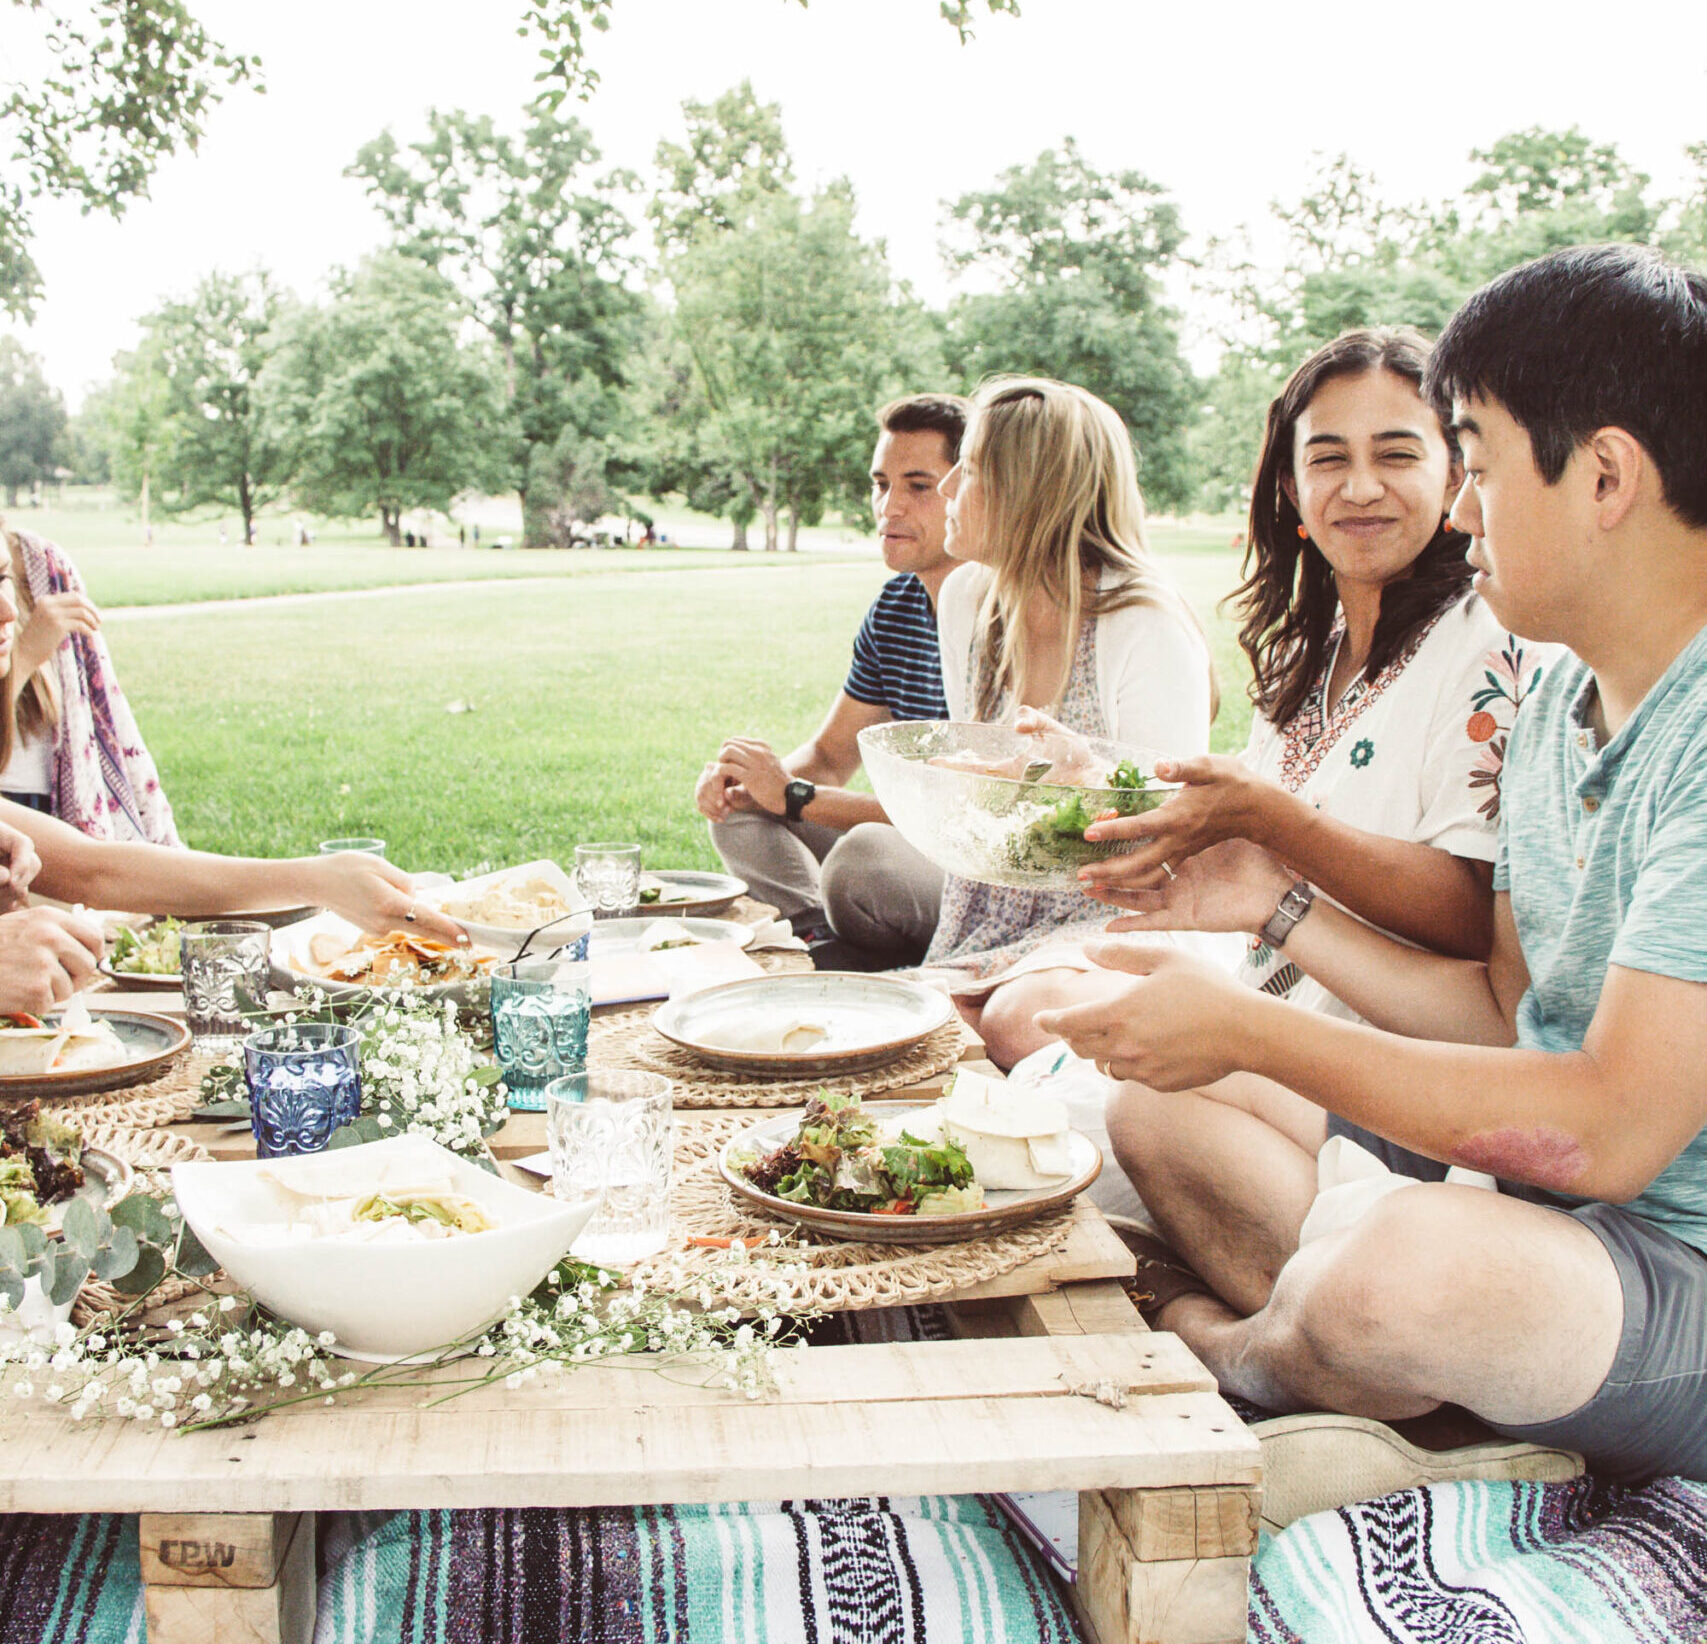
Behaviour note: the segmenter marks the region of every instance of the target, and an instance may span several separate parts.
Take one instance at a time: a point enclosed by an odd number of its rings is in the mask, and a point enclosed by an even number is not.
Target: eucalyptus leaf
[[[74,1299],[90,1272],[90,1264],[82,1255],[68,1248],[61,1248],[55,1260],[51,1277],[44,1270],[43,1280],[49,1299],[57,1306],[62,1306]]]
[[[190,1121],[214,1121],[240,1119],[248,1120],[252,1118],[252,1107],[248,1099],[233,1099],[209,1102],[193,1110],[189,1116]]]
[[[136,1264],[129,1272],[112,1280],[115,1289],[126,1296],[140,1296],[153,1289],[164,1278],[166,1269],[163,1255],[152,1246],[145,1245],[140,1248]]]
[[[92,1257],[101,1242],[94,1208],[84,1199],[72,1199],[65,1207],[62,1222],[63,1235],[67,1244],[85,1257]]]
[[[25,1288],[24,1279],[17,1274],[4,1268],[0,1268],[0,1294],[6,1297],[12,1309],[17,1309],[22,1305]]]
[[[110,1283],[128,1273],[136,1266],[142,1248],[135,1232],[127,1227],[114,1227],[111,1232],[110,1238],[95,1255],[93,1266],[97,1277]]]
[[[40,1224],[30,1223],[20,1224],[16,1230],[22,1240],[26,1257],[33,1260],[41,1255],[47,1246],[47,1232]]]
[[[114,1226],[130,1228],[141,1240],[158,1245],[166,1245],[173,1236],[172,1226],[160,1201],[145,1192],[134,1192],[113,1208],[110,1213]]]
[[[218,1261],[206,1249],[192,1228],[186,1223],[181,1230],[174,1264],[180,1273],[189,1278],[204,1278],[218,1271]]]
[[[22,1272],[29,1258],[21,1225],[0,1226],[0,1267]]]

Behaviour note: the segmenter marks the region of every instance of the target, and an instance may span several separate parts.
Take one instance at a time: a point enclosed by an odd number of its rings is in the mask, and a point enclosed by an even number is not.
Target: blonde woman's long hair
[[[1116,411],[1080,387],[1045,378],[1004,377],[988,380],[973,395],[963,455],[982,489],[984,536],[993,577],[980,616],[981,649],[975,710],[978,720],[992,720],[1004,691],[1017,709],[1019,681],[1027,679],[1028,643],[1022,613],[1031,599],[1044,597],[1063,613],[1066,658],[1047,705],[1058,704],[1071,671],[1073,649],[1083,621],[1141,603],[1173,610],[1201,637],[1201,623],[1157,567],[1146,543],[1144,507],[1130,435]]]

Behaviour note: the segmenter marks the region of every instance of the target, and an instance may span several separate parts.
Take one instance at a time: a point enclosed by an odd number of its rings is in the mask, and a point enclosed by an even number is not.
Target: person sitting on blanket
[[[1114,408],[1082,388],[1050,379],[1013,377],[988,380],[975,395],[962,459],[943,483],[949,502],[948,551],[964,563],[945,581],[938,607],[943,677],[951,718],[1099,738],[1185,757],[1206,751],[1215,698],[1208,648],[1195,615],[1149,551],[1132,437]],[[994,995],[1030,972],[1040,948],[1101,934],[1107,911],[1073,887],[1032,889],[978,883],[951,875],[945,879],[941,916],[924,963],[975,1029]]]
[[[58,908],[26,905],[32,890],[65,902],[198,918],[236,911],[274,909],[310,904],[330,908],[367,930],[386,931],[404,922],[421,935],[455,943],[468,940],[460,925],[413,899],[408,876],[379,858],[358,853],[278,860],[236,858],[136,841],[97,840],[39,811],[0,799],[0,1013],[48,1011],[91,978],[103,951],[102,933],[92,918]],[[8,683],[18,616],[11,565],[0,558],[0,767],[4,763],[14,735]]]
[[[1086,885],[1145,888],[1207,846],[1237,836],[1264,844],[1322,892],[1381,928],[1428,949],[1478,959],[1489,953],[1500,762],[1514,715],[1554,650],[1515,640],[1469,587],[1468,539],[1448,526],[1444,514],[1463,477],[1450,431],[1421,395],[1429,344],[1417,330],[1355,329],[1309,355],[1272,403],[1252,491],[1245,579],[1237,593],[1256,709],[1245,753],[1160,763],[1156,775],[1188,787],[1156,812],[1094,824],[1086,837],[1135,839],[1134,851],[1082,870]],[[1031,973],[1001,989],[985,1007],[980,1030],[991,1058],[1007,1068],[1049,1043],[1034,1025],[1037,1011],[1093,998],[1119,982],[1074,949],[1055,944],[1030,957]],[[1354,1015],[1253,930],[1237,972],[1242,982],[1305,1007]],[[1130,1193],[1111,1171],[1110,1194]]]
[[[1486,962],[1439,957],[1399,943],[1342,913],[1257,844],[1229,840],[1191,859],[1162,889],[1104,894],[1132,911],[1123,929],[1248,928],[1286,907],[1290,959],[1362,1014],[1368,1025],[1295,1010],[1171,949],[1111,942],[1093,956],[1132,977],[1115,997],[1045,1014],[1040,1025],[1126,1083],[1109,1118],[1117,1153],[1161,1227],[1214,1292],[1180,1293],[1159,1313],[1232,1392],[1272,1408],[1323,1408],[1391,1421],[1456,1403],[1509,1436],[1580,1452],[1605,1473],[1707,1475],[1707,837],[1707,275],[1674,267],[1648,249],[1612,246],[1563,250],[1506,274],[1468,299],[1434,347],[1427,388],[1452,414],[1468,476],[1451,517],[1470,536],[1476,588],[1510,629],[1571,647],[1518,716],[1505,763],[1493,948]],[[1324,1134],[1352,1140],[1406,1181],[1318,1238],[1307,1221],[1317,1178],[1309,1146]],[[1450,1165],[1497,1175],[1498,1193],[1443,1180]],[[1238,1122],[1195,1123],[1192,1115],[1232,1106]]]
[[[845,787],[861,765],[858,731],[890,720],[946,719],[934,612],[939,590],[955,564],[944,551],[945,505],[936,488],[958,459],[967,406],[958,396],[931,394],[895,400],[877,413],[880,434],[871,464],[871,496],[884,563],[893,572],[856,634],[851,670],[823,722],[810,739],[784,758],[757,737],[732,736],[702,770],[694,795],[722,861],[762,901],[774,904],[808,942],[830,935],[888,964],[916,963],[926,949],[937,922],[943,876],[891,827],[877,799]]]

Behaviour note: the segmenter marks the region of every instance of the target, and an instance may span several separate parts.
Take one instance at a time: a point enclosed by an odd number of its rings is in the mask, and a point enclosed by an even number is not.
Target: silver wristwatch
[[[1264,943],[1274,949],[1281,949],[1293,930],[1309,911],[1315,899],[1315,889],[1305,880],[1298,880],[1284,895],[1273,914],[1258,934]]]

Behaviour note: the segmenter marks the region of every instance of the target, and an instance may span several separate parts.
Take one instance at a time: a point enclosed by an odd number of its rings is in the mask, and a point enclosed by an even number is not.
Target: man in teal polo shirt
[[[1213,1228],[1176,1241],[1217,1295],[1181,1293],[1163,1316],[1231,1390],[1272,1408],[1324,1408],[1390,1420],[1461,1404],[1504,1433],[1586,1453],[1592,1467],[1627,1476],[1664,1472],[1707,1478],[1707,280],[1637,247],[1595,247],[1561,252],[1508,273],[1469,299],[1434,349],[1428,391],[1453,413],[1468,476],[1451,516],[1471,537],[1477,587],[1506,627],[1572,649],[1522,708],[1505,761],[1494,949],[1484,965],[1405,948],[1345,915],[1255,846],[1235,841],[1199,855],[1162,889],[1110,895],[1133,912],[1116,929],[1247,928],[1272,916],[1284,924],[1288,956],[1368,1019],[1369,1027],[1296,1011],[1170,950],[1109,943],[1092,956],[1135,977],[1115,1000],[1042,1015],[1038,1024],[1126,1081],[1110,1135],[1163,1228]],[[1351,1137],[1415,1184],[1388,1194],[1338,1230],[1298,1240],[1309,1198],[1277,1217],[1271,1185],[1254,1171],[1207,1184],[1217,1215],[1181,1215],[1179,1179],[1140,1142],[1147,1104],[1194,1099],[1218,1080],[1327,1111],[1329,1133]],[[1442,1180],[1450,1164],[1496,1175],[1500,1192]]]

